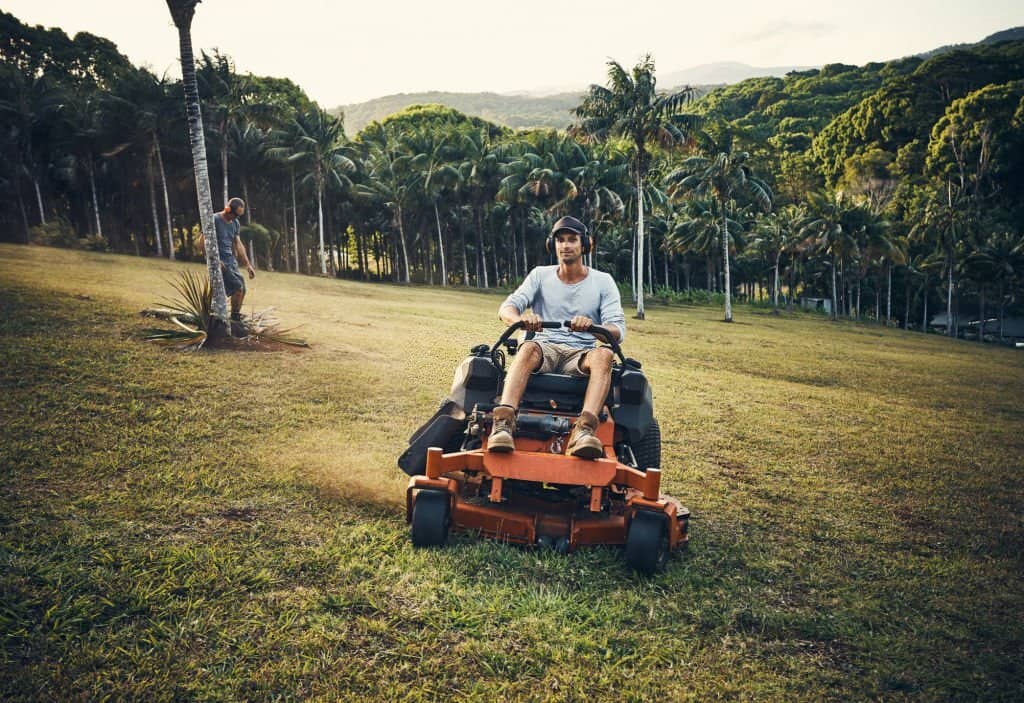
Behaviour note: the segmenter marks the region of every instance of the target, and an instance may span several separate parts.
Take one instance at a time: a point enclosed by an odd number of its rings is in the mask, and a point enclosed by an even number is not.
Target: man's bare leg
[[[514,357],[505,379],[501,400],[501,404],[517,408],[524,393],[530,377],[541,365],[543,357],[540,347],[536,342],[524,342]]]
[[[611,371],[614,359],[612,351],[605,347],[598,347],[588,352],[584,357],[580,365],[581,370],[590,377],[584,399],[583,411],[588,412],[595,416],[599,415],[605,403],[611,385]]]
[[[589,381],[585,395],[583,408],[570,436],[566,452],[570,455],[587,459],[595,459],[605,455],[602,441],[595,436],[599,421],[598,416],[605,403],[610,386],[613,357],[612,352],[606,348],[595,348],[583,357],[580,369],[589,375]]]
[[[506,376],[500,405],[494,408],[492,415],[492,428],[487,447],[489,451],[500,452],[509,452],[515,450],[514,435],[516,428],[516,411],[530,376],[541,364],[543,355],[538,344],[534,342],[526,342],[520,348],[514,358]]]

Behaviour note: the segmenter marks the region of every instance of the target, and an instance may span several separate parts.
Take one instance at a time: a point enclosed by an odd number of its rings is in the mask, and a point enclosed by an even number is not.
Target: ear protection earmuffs
[[[590,234],[584,225],[584,232],[578,235],[580,239],[582,247],[582,254],[586,255],[590,253],[592,244]],[[556,252],[556,233],[551,233],[545,240],[545,249],[548,254]],[[569,230],[559,230],[562,231],[571,231]]]

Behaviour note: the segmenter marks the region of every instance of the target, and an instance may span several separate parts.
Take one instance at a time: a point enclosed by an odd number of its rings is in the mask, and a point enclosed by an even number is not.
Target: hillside
[[[580,103],[583,93],[565,93],[541,97],[518,95],[502,95],[494,93],[454,93],[433,91],[420,93],[405,93],[378,98],[361,103],[342,106],[331,111],[335,114],[344,113],[346,133],[353,136],[372,121],[378,121],[409,106],[419,104],[438,104],[453,108],[460,112],[512,128],[540,127],[564,129],[573,121],[569,112]]]
[[[0,621],[3,629],[0,700],[65,700],[660,701],[1017,701],[1022,678],[1019,614],[1024,607],[1020,403],[1024,382],[1019,352],[901,331],[737,309],[737,325],[722,325],[716,309],[649,307],[647,321],[630,320],[626,348],[651,378],[664,438],[664,486],[694,510],[690,551],[652,580],[626,571],[618,548],[585,549],[568,556],[459,536],[438,551],[411,548],[402,508],[406,478],[394,464],[409,435],[434,409],[469,346],[496,338],[499,295],[366,284],[261,271],[249,287],[252,306],[271,307],[314,345],[302,353],[173,353],[142,342],[139,309],[169,292],[168,279],[198,264],[0,244],[0,464],[6,468],[0,499]]]
[[[439,104],[512,128],[540,127],[562,129],[573,121],[569,111],[578,105],[586,89],[582,85],[580,90],[547,95],[521,94],[426,92],[395,94],[331,109],[334,114],[344,113],[347,134],[354,135],[372,121],[378,121],[411,105],[420,104]],[[800,77],[815,77],[824,69],[808,66],[787,66],[759,67],[737,62],[714,62],[674,71],[664,71],[658,74],[658,85],[668,89],[689,85],[694,87],[698,97],[718,91],[728,98],[734,88],[742,92],[756,90],[758,85],[781,86],[790,74]],[[860,87],[853,90],[825,88],[816,93],[821,99],[816,107],[811,123],[799,123],[797,133],[819,130],[833,117],[865,97],[880,86],[887,73],[880,68],[887,65],[889,72],[899,72],[918,61],[962,50],[1024,38],[1024,26],[997,32],[977,42],[945,46],[911,57],[885,62],[873,62],[861,67],[843,65],[843,72],[857,70],[863,74]],[[819,88],[813,80],[800,86],[797,92],[811,96]],[[783,117],[807,118],[807,110],[797,109],[801,114],[787,114]],[[829,69],[833,74],[841,64],[832,64]]]

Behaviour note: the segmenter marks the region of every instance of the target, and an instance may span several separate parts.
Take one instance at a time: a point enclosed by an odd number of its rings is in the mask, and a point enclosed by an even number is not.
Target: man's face
[[[245,211],[245,206],[243,205],[233,207],[232,211],[235,217],[240,217],[244,215]]]
[[[556,252],[559,260],[568,263],[572,263],[581,257],[582,253],[582,243],[579,236],[575,232],[563,231],[556,234]]]

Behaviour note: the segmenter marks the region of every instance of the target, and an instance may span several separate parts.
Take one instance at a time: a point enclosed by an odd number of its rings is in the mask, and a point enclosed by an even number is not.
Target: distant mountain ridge
[[[792,66],[758,67],[738,62],[713,62],[692,67],[682,70],[664,74],[658,78],[658,84],[671,87],[686,85],[716,85],[736,83],[749,78],[774,76],[781,77],[793,71],[803,71],[819,67],[816,66]]]
[[[944,46],[925,52],[915,55],[922,58],[930,58],[937,55],[960,49],[967,49],[979,45],[999,43],[1003,41],[1024,40],[1024,26],[1021,26],[1000,31],[990,35],[978,42],[948,45]]]
[[[512,128],[541,128],[564,129],[572,123],[571,110],[579,105],[586,91],[586,86],[578,90],[545,94],[541,91],[526,90],[502,94],[488,92],[468,93],[433,91],[389,95],[358,103],[332,108],[332,114],[344,113],[346,132],[352,136],[372,121],[378,121],[411,105],[422,104],[441,104],[467,114]],[[804,71],[820,68],[815,66],[790,66],[758,67],[738,62],[715,62],[660,74],[657,85],[670,89],[685,85],[693,86],[698,97],[717,87],[738,83],[751,78],[766,77],[782,77],[793,71]],[[946,52],[1009,40],[1024,39],[1024,27],[1016,27],[991,34],[978,42],[943,46],[915,56],[927,58]]]

